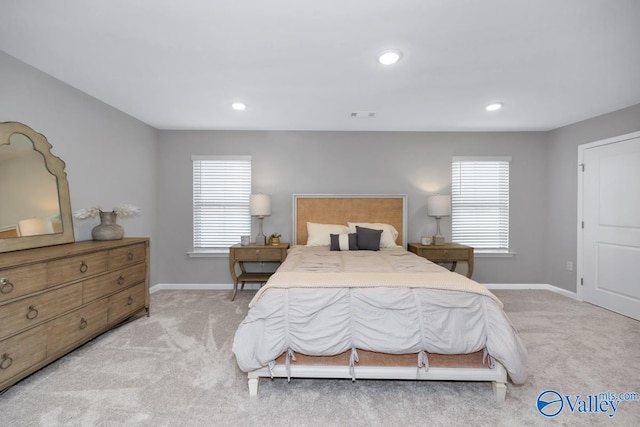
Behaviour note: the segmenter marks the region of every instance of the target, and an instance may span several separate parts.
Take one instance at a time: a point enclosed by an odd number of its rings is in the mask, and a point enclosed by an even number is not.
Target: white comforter
[[[272,278],[275,288],[268,283],[252,301],[250,311],[236,332],[233,348],[239,367],[246,372],[266,366],[287,350],[310,355],[337,355],[352,348],[393,354],[416,353],[463,354],[483,350],[504,365],[514,383],[523,383],[526,378],[526,350],[503,310],[500,302],[486,288],[398,247],[373,251],[329,251],[327,247],[311,247],[297,246],[290,250],[288,257]],[[316,280],[309,286],[292,283],[287,278],[301,277],[309,271],[320,272],[323,279]],[[338,275],[353,277],[358,271],[368,278],[366,283],[353,283],[353,287],[344,287]],[[379,273],[384,279],[371,284],[371,273]],[[449,280],[435,281],[431,278],[443,278],[449,276]]]

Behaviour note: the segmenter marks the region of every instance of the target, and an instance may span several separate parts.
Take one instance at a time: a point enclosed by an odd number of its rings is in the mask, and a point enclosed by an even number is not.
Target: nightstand
[[[242,246],[238,244],[231,246],[229,252],[229,261],[230,271],[234,284],[234,288],[232,298],[233,301],[237,293],[238,281],[242,284],[243,289],[245,282],[257,282],[262,283],[266,282],[273,273],[271,272],[246,272],[244,262],[264,262],[281,263],[286,259],[289,243],[281,243],[277,245],[252,245]],[[236,263],[240,269],[240,274],[238,275],[236,269]]]
[[[435,263],[452,263],[450,270],[455,271],[458,261],[466,261],[468,266],[466,277],[471,278],[473,272],[474,258],[474,252],[472,247],[454,243],[446,243],[442,245],[423,245],[419,243],[408,243],[408,250]]]

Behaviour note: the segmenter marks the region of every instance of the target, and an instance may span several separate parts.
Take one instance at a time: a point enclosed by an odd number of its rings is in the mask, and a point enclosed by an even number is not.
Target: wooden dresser
[[[30,374],[102,333],[135,316],[149,312],[149,240],[145,238],[126,238],[114,241],[86,241],[0,254],[0,390],[4,390]]]

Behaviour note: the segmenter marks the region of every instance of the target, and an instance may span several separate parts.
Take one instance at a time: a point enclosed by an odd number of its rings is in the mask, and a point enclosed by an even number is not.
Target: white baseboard
[[[548,284],[482,284],[489,289],[493,289],[500,290],[498,289],[513,290],[546,290],[554,292],[573,299],[577,301],[577,294],[562,288]]]
[[[161,283],[150,287],[150,294],[162,290],[229,290],[229,291],[233,290],[233,284],[165,284]],[[253,290],[259,289],[260,285],[259,283],[248,283],[244,285],[244,289]]]
[[[482,284],[489,289],[522,290],[546,290],[554,292],[573,299],[577,300],[577,296],[576,293],[548,284]],[[150,288],[150,293],[162,290],[233,290],[233,284],[156,284]],[[245,289],[251,290],[255,290],[259,289],[261,285],[258,283],[245,283]]]

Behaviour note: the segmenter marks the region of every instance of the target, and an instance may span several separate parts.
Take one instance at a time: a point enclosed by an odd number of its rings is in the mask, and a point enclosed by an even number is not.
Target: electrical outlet
[[[566,264],[566,270],[569,271],[573,271],[573,262],[571,261],[567,261]]]

